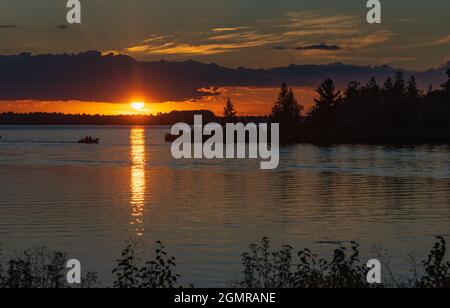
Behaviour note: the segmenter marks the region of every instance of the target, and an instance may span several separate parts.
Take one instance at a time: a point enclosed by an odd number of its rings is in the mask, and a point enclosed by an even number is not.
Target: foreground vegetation
[[[358,243],[352,242],[347,246],[338,247],[330,260],[319,257],[308,249],[300,250],[295,257],[292,246],[284,246],[280,251],[271,251],[269,241],[266,237],[259,243],[250,245],[249,251],[242,255],[243,270],[241,276],[230,283],[230,287],[237,288],[372,288],[376,287],[443,288],[450,288],[450,262],[446,260],[446,240],[442,237],[438,237],[426,260],[417,263],[413,257],[409,257],[413,277],[406,280],[393,274],[389,267],[389,261],[385,251],[379,248],[373,249],[383,264],[383,274],[388,274],[388,279],[383,279],[383,285],[369,285],[366,280],[368,269],[360,259]],[[7,260],[0,263],[0,288],[64,288],[73,287],[66,283],[66,254],[41,247],[35,247]],[[158,241],[153,257],[147,261],[143,261],[145,256],[138,252],[140,243],[136,241],[130,241],[122,252],[121,256],[112,272],[115,278],[112,288],[174,288],[183,287],[179,282],[179,275],[175,274],[176,265],[175,258],[168,256],[162,243]],[[89,288],[101,286],[95,273],[87,273],[78,287]]]

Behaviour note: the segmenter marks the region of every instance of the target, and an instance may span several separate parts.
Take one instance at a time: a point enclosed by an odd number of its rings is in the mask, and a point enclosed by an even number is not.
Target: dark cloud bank
[[[340,46],[336,45],[318,44],[314,45],[300,46],[295,49],[300,50],[317,50],[334,51],[340,50],[342,49]]]
[[[227,68],[214,64],[206,64],[192,61],[180,62],[139,62],[128,56],[122,55],[103,55],[95,51],[72,55],[33,55],[26,53],[15,56],[0,56],[0,100],[71,100],[117,102],[128,101],[135,93],[153,101],[180,101],[199,98],[210,94],[198,90],[202,88],[233,86],[278,87],[283,81],[294,87],[316,87],[326,78],[333,78],[339,87],[344,87],[348,81],[354,80],[365,83],[374,76],[381,83],[388,77],[392,75],[398,70],[389,66],[357,66],[338,63],[323,65],[294,65],[269,69]],[[420,72],[403,71],[406,77],[412,74],[416,76],[420,86],[426,88],[430,83],[438,87],[446,79],[445,66]],[[313,46],[309,48],[317,48],[321,46]]]
[[[0,25],[0,29],[18,29],[19,27],[20,26],[14,25]]]

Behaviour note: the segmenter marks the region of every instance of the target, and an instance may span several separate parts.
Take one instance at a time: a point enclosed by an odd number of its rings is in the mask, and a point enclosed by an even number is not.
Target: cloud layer
[[[375,77],[380,81],[394,74],[396,70],[389,66],[357,66],[338,63],[323,65],[293,65],[270,69],[228,68],[213,64],[206,64],[192,61],[178,62],[161,61],[157,62],[139,62],[128,56],[111,54],[103,55],[99,52],[92,51],[75,55],[47,55],[33,56],[29,54],[22,54],[18,56],[0,56],[0,100],[69,100],[111,102],[126,102],[137,97],[154,102],[197,100],[202,97],[218,94],[221,87],[278,87],[283,81],[294,87],[316,88],[326,78],[333,78],[339,87],[344,87],[348,81],[354,80],[366,83],[371,77]],[[406,77],[413,73],[422,87],[426,87],[430,83],[438,86],[446,80],[445,67],[419,72],[404,71]]]
[[[18,29],[19,27],[20,26],[14,25],[0,25],[0,29]]]
[[[217,55],[234,52],[240,50],[252,48],[270,47],[271,49],[291,51],[293,57],[302,57],[303,59],[332,58],[338,59],[340,55],[345,55],[366,52],[369,47],[387,42],[392,39],[395,35],[392,31],[384,27],[368,27],[364,20],[359,16],[346,15],[326,16],[308,11],[290,12],[282,18],[262,21],[258,21],[254,24],[219,28],[215,28],[207,31],[197,32],[182,31],[171,35],[154,34],[134,45],[117,51],[137,56],[156,55],[174,58],[189,56],[206,56]]]

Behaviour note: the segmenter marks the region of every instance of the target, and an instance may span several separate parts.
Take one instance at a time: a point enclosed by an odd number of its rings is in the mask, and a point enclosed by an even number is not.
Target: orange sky
[[[67,102],[59,101],[55,102],[47,101],[28,101],[0,102],[0,112],[8,112],[10,111],[18,113],[39,112],[59,112],[69,114],[80,114],[78,113],[111,115],[122,114],[156,114],[159,112],[165,113],[175,110],[197,110],[204,109],[213,111],[217,115],[221,115],[227,98],[231,98],[239,115],[265,115],[269,114],[279,92],[279,88],[220,88],[220,95],[216,96],[205,97],[197,101],[154,103],[150,102],[145,102],[145,108],[139,111],[132,108],[131,104],[134,100],[122,103],[109,103],[89,102],[71,101]],[[302,89],[298,88],[294,90],[298,101],[308,108],[313,104],[314,92],[312,89]]]

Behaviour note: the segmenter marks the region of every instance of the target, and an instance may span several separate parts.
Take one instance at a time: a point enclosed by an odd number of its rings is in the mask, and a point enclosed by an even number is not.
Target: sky
[[[382,1],[382,24],[370,26],[366,21],[366,0],[333,1],[329,0],[226,0],[82,0],[82,24],[68,26],[66,20],[66,0],[0,0],[0,54],[18,54],[25,51],[35,54],[46,53],[74,53],[89,50],[126,54],[143,61],[153,61],[162,59],[181,61],[190,59],[234,68],[239,67],[264,68],[284,66],[291,64],[317,64],[337,62],[359,65],[388,65],[413,70],[423,70],[441,65],[450,60],[450,0],[414,0]]]

